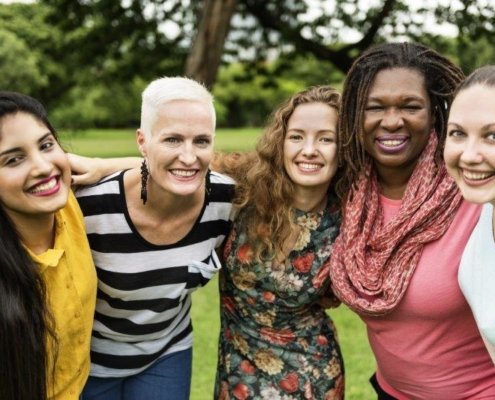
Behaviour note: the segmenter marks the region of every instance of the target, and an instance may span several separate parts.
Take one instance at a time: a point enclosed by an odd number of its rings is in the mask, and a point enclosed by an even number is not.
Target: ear
[[[146,136],[142,129],[140,128],[136,130],[136,141],[140,152],[143,157],[146,157]]]

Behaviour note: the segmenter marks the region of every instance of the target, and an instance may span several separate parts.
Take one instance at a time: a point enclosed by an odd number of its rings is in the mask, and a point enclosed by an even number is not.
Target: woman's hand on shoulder
[[[89,185],[98,182],[104,175],[100,163],[101,159],[97,158],[86,157],[78,155],[72,153],[68,153],[68,157],[71,168],[72,174],[72,184],[77,186],[82,185]]]
[[[105,158],[98,158],[86,157],[70,153],[69,152],[68,157],[72,172],[72,184],[77,186],[94,184],[104,177],[121,170],[139,167],[143,159],[139,157]]]

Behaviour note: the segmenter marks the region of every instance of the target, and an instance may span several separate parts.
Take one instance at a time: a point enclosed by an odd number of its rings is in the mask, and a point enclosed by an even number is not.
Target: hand
[[[337,308],[341,303],[341,301],[330,291],[318,300],[318,304],[323,308],[325,309],[332,308]]]
[[[101,164],[101,159],[97,158],[84,157],[74,154],[69,153],[68,157],[72,172],[72,185],[88,185],[93,184],[99,181],[104,175],[103,170]]]
[[[126,169],[139,168],[143,158],[137,157],[107,158],[97,158],[85,157],[69,153],[68,156],[72,171],[72,185],[88,185],[96,183],[104,177],[118,171]]]

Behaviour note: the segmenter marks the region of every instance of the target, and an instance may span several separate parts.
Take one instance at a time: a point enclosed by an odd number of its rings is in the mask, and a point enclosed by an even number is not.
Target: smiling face
[[[388,179],[394,174],[409,179],[422,152],[428,142],[431,129],[433,125],[430,102],[425,85],[424,77],[417,70],[402,68],[383,69],[378,72],[370,88],[364,114],[363,141],[366,151],[373,159],[379,175],[382,179]]]
[[[146,158],[150,174],[150,178],[148,183],[151,190],[163,191],[178,196],[186,196],[194,194],[203,187],[210,162],[213,156],[214,124],[210,107],[198,101],[184,100],[175,100],[163,104],[159,110],[156,120],[151,129],[151,135],[146,135],[139,129],[137,136],[138,144],[142,154]]]
[[[444,156],[448,171],[456,182],[465,198],[469,201],[476,203],[483,203],[490,202],[495,205],[495,87],[475,85],[461,91],[456,97],[452,104],[449,116],[447,138],[444,152]]]
[[[322,103],[308,103],[297,106],[288,121],[287,130],[284,141],[284,168],[297,189],[314,189],[326,192],[331,180],[337,171],[337,138],[336,134],[338,114],[336,109]]]
[[[20,112],[3,117],[0,123],[0,201],[9,217],[15,222],[21,219],[31,218],[44,214],[53,213],[66,205],[70,186],[70,169],[67,157],[48,128],[37,119],[27,113]]]

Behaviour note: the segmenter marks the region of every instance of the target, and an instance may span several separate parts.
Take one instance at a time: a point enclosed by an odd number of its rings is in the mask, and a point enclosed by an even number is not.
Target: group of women
[[[465,79],[461,70],[446,58],[423,45],[396,42],[373,47],[355,61],[344,82],[342,99],[330,86],[312,87],[291,97],[275,111],[253,154],[222,156],[212,164],[215,120],[211,94],[198,83],[184,78],[162,78],[151,83],[143,93],[141,123],[136,141],[144,160],[91,161],[72,156],[73,171],[86,172],[72,179],[83,184],[128,165],[134,168],[115,172],[94,185],[70,193],[70,166],[41,105],[31,97],[9,92],[0,92],[0,228],[2,232],[0,279],[0,352],[0,399],[188,399],[190,386],[192,333],[190,318],[190,293],[220,271],[221,325],[215,399],[344,399],[344,367],[335,329],[324,308],[342,301],[364,320],[378,369],[371,380],[379,399],[495,399],[495,290],[495,66],[482,67]],[[98,277],[98,293],[91,253]]]

